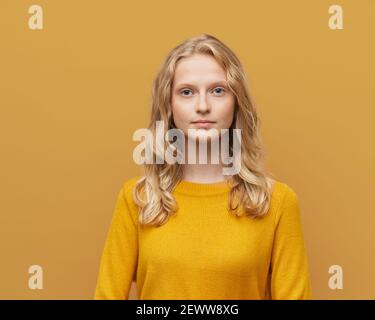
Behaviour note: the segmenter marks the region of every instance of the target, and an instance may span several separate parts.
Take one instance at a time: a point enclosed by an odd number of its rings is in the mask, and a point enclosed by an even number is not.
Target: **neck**
[[[207,152],[206,163],[200,163],[199,156],[199,147],[197,142],[196,147],[196,156],[195,163],[190,163],[186,160],[183,169],[183,180],[187,181],[199,183],[213,183],[226,181],[228,177],[223,174],[223,165],[220,153],[220,148],[214,149],[209,140],[207,143],[207,148],[202,148],[201,152],[202,156]],[[216,151],[219,156],[218,157],[219,163],[211,163],[211,154],[215,154]],[[188,159],[188,153],[187,142],[185,145],[185,159]]]

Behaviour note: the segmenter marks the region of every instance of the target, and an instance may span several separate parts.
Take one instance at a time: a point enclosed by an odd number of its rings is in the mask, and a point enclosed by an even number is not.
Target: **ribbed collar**
[[[177,185],[174,190],[176,193],[195,196],[200,196],[217,195],[227,193],[230,189],[228,181],[213,183],[198,183],[182,180]]]

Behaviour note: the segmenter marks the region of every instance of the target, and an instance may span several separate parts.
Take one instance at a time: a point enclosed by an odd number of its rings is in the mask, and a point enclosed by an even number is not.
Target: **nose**
[[[210,111],[210,107],[208,103],[207,104],[207,99],[205,94],[203,93],[204,94],[199,94],[199,97],[196,106],[195,111],[199,113],[206,113]]]

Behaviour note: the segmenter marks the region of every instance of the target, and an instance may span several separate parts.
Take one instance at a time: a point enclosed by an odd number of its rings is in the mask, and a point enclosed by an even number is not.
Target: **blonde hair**
[[[155,138],[156,126],[156,121],[163,120],[165,132],[171,128],[175,128],[172,115],[171,94],[175,69],[179,60],[194,54],[207,54],[215,58],[218,63],[222,66],[226,73],[228,86],[235,96],[235,106],[234,117],[231,129],[236,128],[241,129],[241,148],[240,171],[229,178],[231,185],[228,200],[228,208],[230,212],[239,216],[244,214],[252,218],[264,216],[268,211],[270,204],[273,182],[270,174],[266,173],[263,164],[264,153],[259,133],[260,121],[253,101],[247,89],[248,83],[242,65],[234,53],[223,43],[212,35],[202,34],[185,41],[170,51],[160,69],[153,83],[151,107],[151,117],[148,127]],[[139,222],[143,225],[160,226],[167,222],[170,216],[177,212],[178,206],[172,194],[174,188],[182,179],[182,164],[177,163],[171,164],[165,162],[161,164],[143,164],[144,175],[135,185],[132,195],[135,202],[140,207]],[[152,151],[153,156],[160,157],[160,150],[153,146]],[[168,149],[169,141],[164,141],[164,150]]]

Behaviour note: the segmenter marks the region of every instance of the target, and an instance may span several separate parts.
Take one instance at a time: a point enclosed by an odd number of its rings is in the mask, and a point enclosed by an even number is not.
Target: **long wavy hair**
[[[170,51],[157,74],[152,86],[151,116],[148,128],[155,138],[156,130],[156,121],[164,121],[164,133],[175,127],[172,112],[171,98],[174,75],[177,64],[182,58],[197,54],[206,54],[214,57],[226,73],[227,83],[235,98],[234,120],[229,130],[234,128],[241,129],[241,147],[240,170],[237,174],[231,175],[228,180],[230,186],[228,200],[228,210],[238,216],[245,215],[251,218],[261,217],[267,213],[269,208],[274,180],[264,169],[264,150],[259,134],[260,121],[253,100],[248,91],[248,83],[241,63],[233,51],[217,38],[208,34],[203,34],[186,40]],[[183,164],[176,163],[170,164],[165,161],[161,163],[143,164],[144,174],[136,183],[132,194],[134,201],[140,208],[139,223],[143,225],[160,226],[167,222],[170,216],[175,214],[178,210],[178,205],[172,193],[176,185],[183,179]],[[167,149],[170,142],[164,139],[164,149],[151,145],[153,157],[162,157],[159,153]],[[233,139],[229,140],[229,149],[233,152]]]

